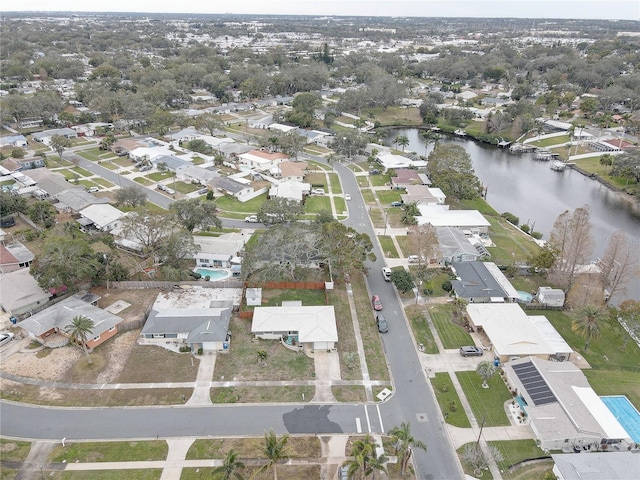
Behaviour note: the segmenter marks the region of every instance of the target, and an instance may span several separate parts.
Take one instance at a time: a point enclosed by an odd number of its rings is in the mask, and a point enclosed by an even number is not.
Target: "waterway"
[[[617,230],[622,230],[639,250],[640,248],[640,204],[627,195],[613,191],[599,182],[571,169],[560,172],[551,170],[549,163],[533,160],[533,154],[513,154],[509,151],[456,136],[444,136],[440,142],[459,144],[470,154],[477,177],[487,189],[487,202],[500,213],[507,211],[519,217],[521,223],[528,224],[548,238],[556,219],[562,212],[589,205],[594,241],[594,260],[603,255],[610,235]],[[393,139],[399,135],[406,135],[410,142],[405,150],[428,156],[434,144],[426,145],[417,129],[390,130],[386,138],[386,144],[392,146]],[[629,283],[625,297],[640,300],[640,274]]]

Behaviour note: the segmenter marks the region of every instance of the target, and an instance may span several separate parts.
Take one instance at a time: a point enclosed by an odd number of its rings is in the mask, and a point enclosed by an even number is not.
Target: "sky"
[[[212,13],[298,15],[337,15],[382,16],[447,17],[477,17],[484,18],[505,17],[528,18],[559,18],[640,20],[640,0],[499,0],[495,1],[481,0],[298,0],[193,0],[186,2],[164,2],[156,0],[110,0],[103,2],[89,2],[82,0],[0,0],[0,11],[68,11],[180,13]]]

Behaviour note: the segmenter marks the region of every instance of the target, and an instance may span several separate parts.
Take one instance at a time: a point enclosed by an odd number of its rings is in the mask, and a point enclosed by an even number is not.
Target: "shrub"
[[[203,349],[201,348],[199,348],[197,352],[198,355],[203,355]]]
[[[542,232],[534,231],[532,233],[531,231],[531,236],[536,239],[538,240],[542,238],[543,236]]]
[[[530,232],[530,228],[529,225],[525,224],[524,224],[520,226],[520,227],[523,232],[528,233]]]
[[[191,351],[191,347],[184,345],[179,348],[179,351],[183,353],[189,352]]]
[[[443,290],[447,292],[451,292],[452,288],[452,286],[451,281],[447,280],[448,281],[443,282],[442,286],[441,286]]]
[[[450,401],[448,407],[450,412],[456,412],[457,410],[457,404],[455,400],[451,400],[453,401]]]
[[[519,217],[518,217],[513,214],[509,212],[504,212],[501,216],[514,225],[516,225],[516,227],[519,223]]]

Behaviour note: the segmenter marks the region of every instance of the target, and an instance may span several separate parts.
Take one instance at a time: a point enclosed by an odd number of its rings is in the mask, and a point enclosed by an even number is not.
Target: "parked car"
[[[460,348],[460,352],[461,356],[465,357],[472,356],[483,356],[484,351],[480,347],[474,346],[464,346]]]
[[[344,197],[345,200],[350,201],[351,199],[351,198],[350,194],[345,194]]]
[[[385,281],[390,282],[391,280],[391,273],[392,273],[391,269],[387,267],[383,267],[382,270],[382,275]]]
[[[372,304],[375,311],[381,311],[383,308],[383,306],[378,295],[373,295],[372,298]]]
[[[251,215],[246,217],[245,218],[245,222],[250,223],[258,223],[258,220],[257,215]]]
[[[9,342],[14,338],[14,334],[10,332],[4,332],[0,333],[0,346],[2,346]]]
[[[206,188],[203,188],[199,190],[198,189],[198,194],[203,195],[208,194],[209,190],[209,189],[205,187]]]
[[[324,195],[325,193],[325,192],[324,188],[314,188],[316,189],[312,189],[311,193],[317,195]]]
[[[391,203],[391,206],[394,207],[401,207],[403,204],[403,202],[399,201],[395,201]]]
[[[162,191],[166,191],[166,186],[162,184],[158,184],[157,186],[157,190],[158,189]]]
[[[95,193],[99,191],[99,188],[97,186],[93,186],[86,189],[88,190],[85,190],[89,193]]]
[[[139,168],[139,169],[140,172],[144,172],[149,171],[154,167],[151,165],[144,165]]]
[[[376,322],[378,330],[381,333],[387,333],[389,329],[388,324],[385,318],[382,314],[380,314],[376,316]]]
[[[420,256],[416,255],[410,255],[408,258],[408,262],[411,263],[419,263],[421,259],[423,263],[426,259],[423,257],[421,258]]]

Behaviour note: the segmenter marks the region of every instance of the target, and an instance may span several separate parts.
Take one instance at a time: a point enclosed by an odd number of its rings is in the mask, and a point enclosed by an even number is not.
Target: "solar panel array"
[[[531,399],[536,406],[557,402],[557,400],[548,385],[532,362],[526,362],[520,364],[514,365],[513,369],[526,390]]]

